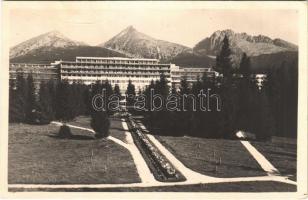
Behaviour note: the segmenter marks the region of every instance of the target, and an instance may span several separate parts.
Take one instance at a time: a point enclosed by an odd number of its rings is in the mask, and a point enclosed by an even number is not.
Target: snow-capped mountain
[[[48,47],[51,51],[54,48],[63,48],[79,46],[85,46],[86,44],[84,43],[75,41],[68,38],[61,33],[57,31],[52,31],[47,33],[46,33],[30,39],[15,46],[10,49],[10,58],[13,58],[25,55],[42,48]]]
[[[178,44],[153,38],[136,30],[133,26],[129,26],[118,34],[112,38],[108,41],[98,46],[100,46],[120,52],[132,57],[151,58],[157,58],[163,60],[167,60],[171,59],[180,54],[184,52],[190,51],[192,50],[188,47]]]
[[[240,55],[244,52],[249,56],[257,56],[263,54],[271,54],[280,52],[293,51],[297,51],[297,46],[281,39],[272,39],[268,37],[263,35],[253,36],[249,35],[246,33],[236,33],[229,29],[225,30],[219,31],[214,32],[211,36],[204,39],[197,44],[193,47],[194,52],[201,54],[210,55],[216,56],[219,52],[221,48],[224,37],[227,36],[229,40],[230,46],[234,55]]]

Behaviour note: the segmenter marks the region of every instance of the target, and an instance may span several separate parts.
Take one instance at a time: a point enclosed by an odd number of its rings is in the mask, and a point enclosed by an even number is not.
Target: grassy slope
[[[234,140],[212,139],[185,137],[157,136],[158,139],[184,164],[189,168],[200,173],[211,176],[218,177],[239,177],[262,176],[266,174],[254,159],[239,141]],[[217,172],[216,169],[216,162],[219,162],[219,158],[221,158],[221,165],[217,164]],[[214,157],[214,151],[215,153],[215,160]]]
[[[296,166],[297,154],[296,149],[297,151],[296,139],[286,138],[277,137],[273,137],[272,142],[252,142],[252,143],[270,162],[279,170],[282,175],[290,175],[290,179],[295,180],[296,180]]]
[[[283,192],[296,192],[296,186],[288,184],[268,181],[264,182],[260,182],[254,181],[256,182],[249,182],[227,183],[223,183],[201,184],[194,185],[174,186],[156,187],[140,188],[136,187],[132,188],[94,188],[62,189],[32,189],[14,188],[8,190],[12,192],[33,191],[47,191],[52,192],[56,191],[85,192],[278,192],[276,191]]]
[[[121,119],[112,118],[114,119],[110,119],[110,136],[112,136],[125,142],[126,134],[125,136],[124,130],[123,128]],[[91,130],[90,121],[91,120],[89,116],[80,116],[73,121],[68,124],[70,124],[83,127],[86,128],[90,128]]]
[[[116,138],[122,140],[120,141],[126,142],[126,136],[124,132],[124,129],[123,128],[121,119],[112,119],[112,122],[110,128],[110,135]]]
[[[83,136],[72,139],[59,139],[51,136],[58,132],[59,127],[52,125],[37,126],[22,124],[10,124],[9,129],[9,168],[8,180],[10,184],[26,183],[31,184],[60,184],[115,183],[123,183],[140,182],[140,179],[136,171],[134,163],[128,151],[124,148],[110,141],[98,140],[93,140],[91,135],[87,132],[76,129],[71,129],[73,134]]]

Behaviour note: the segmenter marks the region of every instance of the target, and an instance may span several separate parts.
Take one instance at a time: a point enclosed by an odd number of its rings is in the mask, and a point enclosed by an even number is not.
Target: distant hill
[[[297,66],[298,54],[298,52],[293,51],[289,51],[287,52],[281,52],[270,54],[265,54],[257,56],[251,57],[251,70],[254,72],[260,72],[258,73],[266,72],[271,68],[278,68],[282,66],[282,63],[284,63],[286,67],[290,66],[291,67]]]
[[[10,62],[17,62],[22,63],[20,62],[39,63],[49,63],[53,62],[56,60],[58,60],[75,61],[76,57],[76,56],[109,57],[126,57],[126,56],[118,52],[113,51],[105,48],[100,47],[84,46],[72,46],[68,47],[59,47],[55,48],[43,47],[34,50],[27,54],[15,57],[10,59]]]
[[[172,59],[178,55],[184,52],[191,51],[191,48],[178,44],[153,38],[136,30],[133,26],[129,26],[118,34],[112,38],[108,41],[99,45],[100,46],[126,54],[128,56],[142,58],[155,58],[160,59],[164,61]]]

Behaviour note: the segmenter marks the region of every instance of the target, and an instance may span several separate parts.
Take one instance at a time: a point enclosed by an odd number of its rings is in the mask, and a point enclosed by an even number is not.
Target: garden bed
[[[135,143],[141,153],[148,165],[155,178],[160,181],[167,182],[171,182],[182,181],[186,180],[184,176],[172,165],[169,161],[157,148],[148,138],[141,130],[134,121],[134,120],[130,118],[127,121]]]

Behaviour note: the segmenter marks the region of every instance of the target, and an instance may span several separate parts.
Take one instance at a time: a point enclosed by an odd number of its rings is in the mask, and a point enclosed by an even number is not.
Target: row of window
[[[104,71],[72,71],[62,70],[61,73],[74,74],[80,74],[78,75],[87,74],[102,74],[100,75],[109,74],[117,74],[115,75],[124,74],[129,75],[129,74],[133,75],[137,74],[135,75],[159,75],[162,73],[158,72],[138,72],[132,71],[122,72],[106,71],[108,72]],[[171,74],[167,72],[168,73],[163,73],[166,75]]]
[[[94,63],[103,63],[112,64],[110,63],[119,64],[155,64],[159,61],[151,61],[135,60],[112,60],[96,59],[78,59],[77,57],[76,62]]]
[[[155,65],[151,66],[128,66],[130,67],[124,66],[104,66],[100,65],[92,66],[94,65],[89,66],[83,65],[77,65],[71,64],[73,65],[66,64],[65,65],[61,65],[61,68],[65,68],[82,69],[105,69],[128,70],[126,69],[135,70],[170,70],[170,67],[166,66],[159,66]]]
[[[157,75],[156,76],[154,75],[117,75],[117,76],[106,74],[102,75],[98,75],[88,74],[89,75],[80,74],[82,75],[78,74],[67,74],[63,73],[62,76],[62,77],[66,76],[75,77],[114,77],[112,78],[118,77],[122,77],[135,78],[133,77],[138,78],[158,78],[161,76]]]

